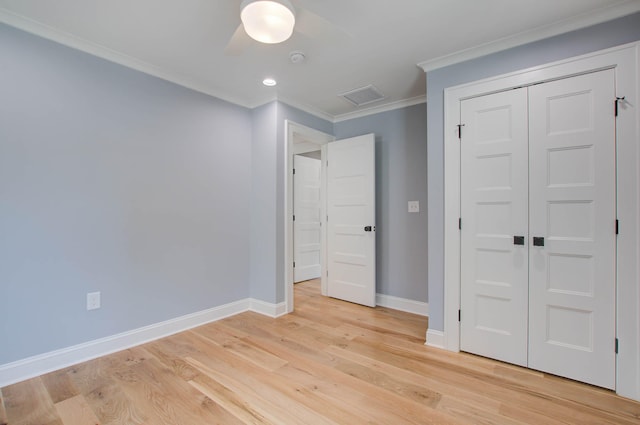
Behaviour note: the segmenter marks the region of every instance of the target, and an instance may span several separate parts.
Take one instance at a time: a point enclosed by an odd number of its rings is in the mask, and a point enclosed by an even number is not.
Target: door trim
[[[616,95],[626,97],[625,106],[616,120],[617,154],[617,207],[621,230],[617,240],[617,336],[620,342],[617,364],[617,394],[640,401],[640,267],[640,209],[638,191],[640,187],[640,149],[635,145],[640,135],[640,76],[638,72],[640,53],[640,42],[629,44],[557,62],[445,89],[444,150],[445,171],[444,180],[444,205],[445,211],[444,240],[444,325],[442,342],[445,350],[460,351],[460,325],[458,321],[458,311],[460,307],[460,234],[458,229],[460,213],[460,147],[457,133],[460,116],[460,101],[468,98],[605,69],[615,69]]]
[[[326,285],[326,203],[325,199],[326,189],[326,144],[335,140],[334,136],[322,132],[289,120],[285,120],[285,153],[286,171],[285,178],[284,233],[285,253],[284,257],[285,283],[285,295],[286,313],[292,313],[294,308],[293,284],[294,286],[293,260],[294,256],[293,250],[293,159],[295,154],[313,151],[313,146],[321,150],[322,172],[321,205],[321,293],[325,296],[327,292]]]

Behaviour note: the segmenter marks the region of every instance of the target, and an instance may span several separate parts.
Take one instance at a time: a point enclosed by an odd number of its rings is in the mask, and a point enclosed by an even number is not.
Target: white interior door
[[[340,299],[369,306],[375,306],[376,285],[375,280],[375,141],[373,133],[348,139],[332,142],[327,145],[327,194],[328,236],[327,240],[328,266],[328,295]]]
[[[528,255],[526,242],[528,238],[527,115],[527,90],[523,88],[462,101],[461,109],[463,126],[461,142],[461,248],[461,350],[525,366],[527,362]]]
[[[294,155],[294,195],[293,199],[294,209],[294,282],[298,282],[321,277],[321,222],[320,218],[321,206],[321,160],[300,155]]]
[[[609,388],[615,388],[615,308],[616,238],[615,231],[616,209],[615,163],[614,70],[607,70],[530,87],[530,235],[537,238],[535,246],[530,246],[529,367]]]

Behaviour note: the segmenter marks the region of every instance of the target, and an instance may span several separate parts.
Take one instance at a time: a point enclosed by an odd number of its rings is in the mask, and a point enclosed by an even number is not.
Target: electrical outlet
[[[411,213],[418,213],[419,211],[419,201],[408,201],[408,212]]]
[[[101,307],[100,292],[94,292],[90,293],[87,293],[87,299],[86,297],[87,304],[86,308],[88,309],[86,310],[93,310],[98,309]]]

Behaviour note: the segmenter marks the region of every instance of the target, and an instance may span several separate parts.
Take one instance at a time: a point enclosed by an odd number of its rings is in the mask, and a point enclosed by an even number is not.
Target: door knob
[[[372,226],[365,226],[364,229],[364,231],[369,232],[373,231],[372,230]]]
[[[544,237],[533,237],[533,244],[534,246],[538,246],[542,247],[545,245],[544,241]]]
[[[513,240],[514,245],[525,245],[525,237],[523,236],[515,236],[514,235]]]

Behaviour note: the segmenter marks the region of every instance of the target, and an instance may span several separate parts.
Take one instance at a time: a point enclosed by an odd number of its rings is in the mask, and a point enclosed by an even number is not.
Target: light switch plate
[[[92,293],[87,293],[87,310],[93,310],[101,308],[100,292],[94,292]]]
[[[419,211],[419,201],[408,201],[408,212],[411,213],[418,213]]]

